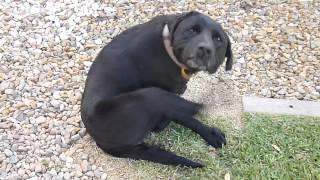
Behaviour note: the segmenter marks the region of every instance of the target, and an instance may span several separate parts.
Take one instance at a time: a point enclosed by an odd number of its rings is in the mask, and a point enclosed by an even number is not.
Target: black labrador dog
[[[98,146],[107,153],[117,157],[147,160],[168,165],[181,165],[196,168],[204,165],[179,156],[153,145],[144,144],[144,137],[152,131],[157,132],[161,131],[172,121],[189,128],[200,135],[209,145],[219,148],[226,143],[225,136],[218,128],[206,126],[193,117],[202,109],[202,105],[182,99],[178,94],[183,93],[190,75],[199,71],[206,71],[214,74],[227,57],[226,70],[230,70],[232,66],[232,53],[230,41],[227,35],[220,25],[207,16],[195,11],[173,15],[158,16],[146,23],[134,26],[123,32],[106,45],[98,55],[89,70],[81,105],[81,116],[88,133],[92,136]]]

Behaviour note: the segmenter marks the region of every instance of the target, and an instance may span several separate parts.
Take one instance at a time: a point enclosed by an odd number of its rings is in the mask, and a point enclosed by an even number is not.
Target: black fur
[[[212,146],[219,148],[226,143],[224,134],[219,129],[206,126],[194,118],[203,105],[188,101],[177,95],[185,90],[187,81],[181,77],[180,68],[174,63],[165,50],[162,37],[163,25],[168,24],[172,37],[172,44],[179,61],[186,62],[181,53],[196,53],[196,49],[203,38],[210,38],[207,48],[213,51],[204,58],[200,56],[193,60],[213,65],[215,67],[208,67],[208,71],[212,73],[220,66],[226,55],[229,60],[232,56],[230,42],[225,36],[221,35],[221,42],[215,42],[210,35],[211,30],[216,31],[221,34],[222,28],[206,16],[197,12],[192,12],[177,15],[159,16],[144,24],[135,26],[125,31],[116,37],[107,45],[100,52],[89,70],[81,105],[81,116],[87,130],[96,142],[98,146],[108,153],[114,156],[136,159],[141,159],[171,165],[179,165],[193,167],[202,167],[203,165],[174,154],[156,146],[146,145],[143,141],[145,136],[151,131],[158,132],[162,130],[172,121],[191,129],[198,134]],[[201,27],[204,31],[184,37],[183,43],[181,39],[183,28],[198,22],[202,22]],[[231,69],[232,63],[228,60],[226,69]],[[193,71],[198,71],[197,67],[193,67]]]

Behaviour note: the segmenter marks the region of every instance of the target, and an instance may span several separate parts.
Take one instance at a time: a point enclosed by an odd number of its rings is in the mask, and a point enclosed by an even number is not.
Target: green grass
[[[230,174],[232,179],[320,179],[320,118],[284,116],[275,116],[256,114],[247,114],[243,117],[245,125],[243,129],[236,131],[220,120],[216,126],[221,127],[226,132],[228,144],[222,150],[216,151],[205,144],[205,143],[200,137],[189,130],[173,123],[165,131],[158,134],[152,134],[148,141],[150,143],[160,144],[164,145],[163,147],[178,154],[203,163],[207,167],[200,169],[193,169],[178,167],[166,166],[144,161],[135,161],[134,168],[138,173],[140,179],[168,179],[168,177],[179,179],[223,179],[226,173]],[[214,123],[203,120],[206,124],[213,125]]]

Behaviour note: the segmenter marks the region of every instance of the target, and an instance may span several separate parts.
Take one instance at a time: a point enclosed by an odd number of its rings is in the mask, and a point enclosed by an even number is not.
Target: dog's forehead
[[[183,27],[188,28],[190,26],[196,25],[196,24],[206,28],[208,28],[216,30],[222,30],[222,28],[220,24],[208,16],[203,14],[195,14],[197,15],[190,16],[182,22],[183,26]]]

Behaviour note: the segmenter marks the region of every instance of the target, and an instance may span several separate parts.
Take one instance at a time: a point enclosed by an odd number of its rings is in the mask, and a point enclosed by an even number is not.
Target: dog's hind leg
[[[165,119],[162,120],[162,121],[158,123],[152,131],[153,132],[157,133],[162,131],[163,130],[170,124],[171,120]]]
[[[109,99],[99,101],[95,106],[94,116],[90,116],[92,120],[87,122],[88,131],[95,140],[99,147],[109,154],[119,157],[146,160],[159,163],[171,165],[179,165],[191,167],[202,167],[202,165],[200,164],[179,156],[155,146],[149,146],[143,144],[143,140],[146,134],[147,134],[159,125],[163,128],[167,125],[167,121],[171,120],[168,115],[178,112],[186,116],[192,116],[196,114],[201,106],[197,104],[189,102],[176,95],[158,88],[147,88],[122,94]]]
[[[116,157],[129,158],[139,160],[146,160],[163,164],[168,165],[173,165],[178,166],[178,165],[190,167],[195,168],[199,168],[203,167],[203,165],[180,156],[176,155],[171,152],[169,152],[157,146],[151,146],[147,145],[144,143],[134,146],[129,146],[121,147],[110,149],[105,149],[101,147],[105,152],[112,155]]]

